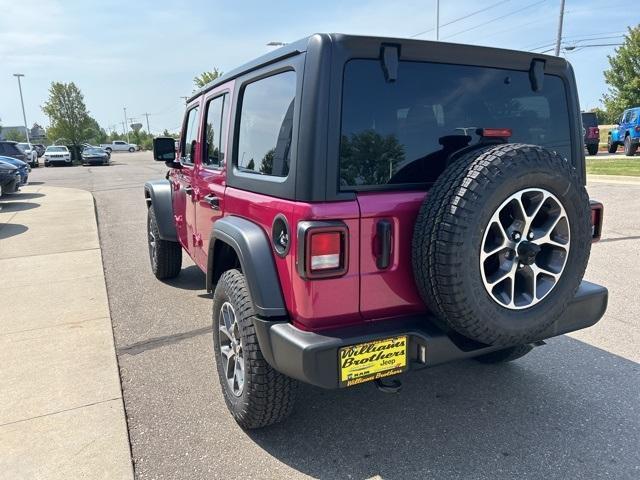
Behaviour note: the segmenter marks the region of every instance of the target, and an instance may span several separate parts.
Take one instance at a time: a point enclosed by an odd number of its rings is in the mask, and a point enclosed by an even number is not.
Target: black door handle
[[[184,189],[186,194],[190,196],[194,195],[193,194],[194,190],[191,186],[186,186]]]
[[[204,197],[205,202],[206,201],[208,202],[211,207],[211,208],[215,210],[219,210],[219,198],[213,194],[209,194]]]
[[[376,226],[376,233],[378,250],[376,253],[376,264],[379,269],[385,269],[389,267],[391,258],[392,238],[392,223],[388,220],[379,220]]]

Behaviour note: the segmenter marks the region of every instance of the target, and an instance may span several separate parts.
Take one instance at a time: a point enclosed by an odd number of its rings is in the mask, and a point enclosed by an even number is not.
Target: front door
[[[173,209],[179,241],[191,256],[195,259],[195,245],[194,241],[195,229],[195,206],[193,181],[194,177],[195,161],[200,150],[200,144],[198,140],[199,122],[199,104],[192,105],[187,113],[181,136],[179,161],[182,165],[182,169],[175,169],[172,176],[173,196]]]
[[[226,91],[214,91],[208,97],[204,106],[204,122],[200,139],[202,147],[193,184],[194,192],[196,224],[195,241],[195,261],[204,271],[207,267],[207,256],[211,231],[213,223],[222,216],[224,208],[224,194],[226,183],[225,157],[230,94]]]

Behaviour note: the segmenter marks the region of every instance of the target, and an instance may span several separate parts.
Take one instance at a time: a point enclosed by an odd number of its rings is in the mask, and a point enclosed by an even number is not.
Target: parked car
[[[0,162],[0,196],[7,194],[14,193],[18,191],[21,180],[17,167],[14,166],[8,163]]]
[[[100,144],[100,148],[102,148],[110,153],[113,151],[124,151],[133,152],[139,149],[138,145],[129,143],[122,141],[114,141],[109,144]]]
[[[183,249],[206,275],[206,289],[213,292],[213,344],[218,377],[227,407],[242,428],[258,428],[285,419],[293,407],[299,381],[326,388],[343,388],[373,380],[382,391],[398,391],[398,374],[467,357],[491,364],[520,358],[545,339],[593,325],[600,320],[607,306],[607,289],[582,280],[592,242],[600,237],[603,205],[590,202],[587,192],[577,89],[572,68],[564,58],[510,50],[423,41],[317,34],[274,51],[209,83],[188,99],[178,155],[172,137],[154,139],[154,158],[170,167],[166,178],[147,182],[144,188],[148,212],[147,233],[151,271],[160,280],[180,275]]]
[[[29,165],[25,162],[11,157],[4,156],[0,156],[0,163],[13,165],[17,168],[20,177],[20,181],[19,186],[28,185],[29,170],[30,171]]]
[[[39,159],[44,154],[46,147],[42,144],[35,144],[34,146],[36,150]]]
[[[37,151],[31,143],[23,142],[17,144],[18,148],[23,151],[27,158],[27,162],[30,166],[34,168],[39,166]]]
[[[615,128],[610,131],[608,138],[608,149],[609,153],[616,153],[618,146],[623,145],[625,156],[634,156],[640,143],[640,107],[636,107],[625,110]]]
[[[19,148],[17,142],[9,141],[0,141],[0,156],[6,156],[11,157],[22,161],[28,163],[29,159],[27,155]]]
[[[110,156],[106,151],[101,148],[95,147],[91,147],[89,148],[85,148],[82,152],[82,161],[83,165],[93,165],[91,164],[110,165]]]
[[[598,125],[598,121],[596,113],[592,112],[584,112],[581,114],[584,133],[584,143],[589,155],[597,155],[599,146],[600,137],[600,133]]]
[[[45,167],[56,164],[63,164],[71,166],[72,164],[71,154],[69,150],[66,146],[60,145],[53,145],[47,147],[44,154],[45,162],[44,161]]]
[[[82,151],[84,152],[84,150],[92,148],[95,149],[100,149],[107,154],[110,159],[111,154],[112,153],[104,149],[99,146],[92,145],[88,143],[84,143],[80,146],[82,147]]]

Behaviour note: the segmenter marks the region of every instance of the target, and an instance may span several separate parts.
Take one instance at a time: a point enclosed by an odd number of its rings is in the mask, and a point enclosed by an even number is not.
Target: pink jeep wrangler
[[[299,380],[325,388],[347,387],[371,380],[386,392],[399,389],[398,374],[465,358],[497,363],[521,357],[547,338],[594,325],[606,311],[607,289],[582,280],[593,240],[600,238],[603,206],[587,198],[580,111],[573,71],[565,59],[531,53],[413,40],[317,34],[265,55],[207,85],[189,99],[177,155],[171,138],[156,138],[153,157],[171,167],[165,179],[145,184],[151,269],[159,280],[179,275],[183,248],[206,275],[206,288],[213,293],[213,339],[219,379],[229,410],[243,428],[258,428],[284,419],[293,407]]]

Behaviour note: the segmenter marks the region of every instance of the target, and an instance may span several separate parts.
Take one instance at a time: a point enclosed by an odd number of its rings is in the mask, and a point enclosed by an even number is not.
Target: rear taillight
[[[603,204],[599,202],[594,200],[590,200],[591,212],[592,242],[596,242],[600,240],[602,232],[603,218]]]
[[[599,137],[599,128],[597,127],[589,127],[588,134],[589,138],[594,138]]]
[[[298,229],[298,241],[299,245],[297,262],[299,274],[304,278],[324,278],[341,276],[347,272],[348,246],[348,229],[342,222],[300,222]]]

